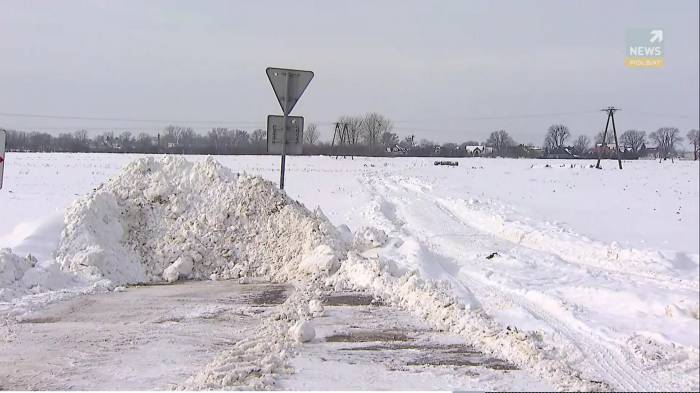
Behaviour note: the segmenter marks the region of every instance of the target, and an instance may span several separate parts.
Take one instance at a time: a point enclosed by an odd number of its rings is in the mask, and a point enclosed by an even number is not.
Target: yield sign
[[[269,67],[265,70],[285,116],[288,115],[294,107],[310,82],[314,75],[312,71],[286,69]]]

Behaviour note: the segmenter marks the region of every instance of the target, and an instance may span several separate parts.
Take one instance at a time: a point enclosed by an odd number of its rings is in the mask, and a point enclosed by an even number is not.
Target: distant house
[[[643,151],[645,157],[648,157],[656,159],[659,155],[659,151],[658,147],[645,147]]]
[[[397,144],[393,145],[395,146],[388,147],[386,148],[386,152],[391,154],[392,155],[406,155],[408,151],[408,149]]]
[[[466,145],[468,146],[464,146],[464,151],[465,155],[471,156],[474,157],[480,157],[485,154],[484,153],[486,149],[486,147],[477,145],[476,146],[472,146]]]
[[[598,143],[595,147],[591,149],[591,155],[594,157],[608,158],[613,159],[617,158],[616,147],[614,143],[602,144]],[[649,151],[644,144],[643,144],[638,152],[634,152],[629,148],[621,145],[619,150],[621,159],[630,160],[638,159],[642,155],[646,154],[645,151]]]
[[[544,154],[544,150],[542,148],[538,147],[522,145],[520,145],[520,148],[523,153],[524,156],[530,158],[536,158],[540,157]]]
[[[543,158],[552,159],[569,159],[580,158],[573,153],[573,147],[558,147],[560,148],[546,149]]]

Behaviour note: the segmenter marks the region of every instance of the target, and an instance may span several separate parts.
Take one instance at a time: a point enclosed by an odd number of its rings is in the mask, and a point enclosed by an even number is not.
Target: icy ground
[[[320,387],[311,383],[319,368],[351,356],[330,344],[290,342],[297,331],[286,325],[311,318],[321,338],[329,324],[345,325],[328,311],[321,317],[310,310],[320,291],[359,289],[385,301],[392,316],[406,311],[433,329],[443,330],[462,345],[532,373],[532,381],[492,371],[443,373],[454,364],[421,365],[436,368],[444,387],[507,389],[535,388],[645,390],[698,389],[698,164],[692,162],[662,163],[647,161],[628,162],[620,173],[610,161],[601,172],[580,161],[462,159],[458,168],[434,167],[429,159],[335,159],[320,157],[288,159],[287,193],[310,209],[320,208],[320,214],[289,207],[292,220],[256,207],[253,217],[265,217],[266,227],[243,220],[230,228],[258,228],[271,236],[292,223],[307,222],[290,237],[303,244],[296,254],[259,255],[240,245],[250,242],[242,232],[215,226],[235,240],[227,247],[239,250],[215,263],[222,271],[200,263],[197,255],[211,261],[205,241],[219,243],[216,237],[189,242],[178,237],[180,206],[212,204],[212,211],[227,206],[220,201],[206,201],[219,193],[193,192],[185,180],[175,188],[190,191],[189,200],[168,199],[152,213],[135,203],[130,208],[135,217],[117,218],[118,209],[103,217],[93,213],[142,198],[163,202],[169,191],[144,188],[130,196],[127,177],[113,184],[114,189],[72,205],[68,228],[63,221],[64,209],[123,167],[135,156],[71,154],[9,154],[4,188],[0,193],[0,247],[13,247],[0,256],[0,309],[7,329],[20,327],[22,319],[64,303],[56,301],[76,294],[114,290],[116,285],[178,278],[180,272],[206,279],[212,274],[227,278],[254,275],[292,283],[301,290],[289,304],[303,304],[306,312],[289,305],[282,323],[269,324],[282,338],[265,349],[280,354],[261,363],[271,365],[267,377],[250,379],[250,374],[225,366],[236,352],[225,354],[191,378],[189,387],[246,386]],[[106,247],[84,253],[87,244],[111,244],[110,219],[132,228],[160,223],[169,218],[160,236],[178,238],[185,248],[175,248],[147,239],[148,247],[136,248],[137,237],[127,235],[134,253],[114,269],[101,263],[105,255],[122,258],[125,250]],[[277,157],[218,157],[221,163],[235,171],[277,180]],[[378,359],[368,355],[333,368],[336,379],[323,380],[329,387],[350,388],[355,374],[367,374],[363,364],[386,364],[387,358]],[[371,386],[401,386],[403,368],[416,359],[397,357],[405,361],[373,376]],[[196,219],[207,207],[185,213],[190,233],[208,233]],[[339,229],[323,228],[321,238],[312,228],[324,224],[326,215]],[[86,228],[107,234],[108,239],[85,238]],[[431,335],[428,352],[438,353],[440,338]],[[233,347],[250,345],[258,355],[260,344],[237,344]],[[252,217],[250,212],[237,207],[238,215]],[[150,261],[144,266],[128,264],[141,259]],[[158,179],[167,189],[172,179]],[[285,259],[302,269],[288,269]],[[393,342],[385,338],[378,345],[391,346]],[[421,385],[422,372],[412,382]],[[224,200],[238,201],[235,193]],[[201,162],[205,157],[188,157]]]
[[[0,342],[3,354],[0,360],[0,387],[7,389],[53,390],[122,389],[174,389],[191,387],[185,381],[205,367],[214,358],[245,338],[253,336],[267,317],[277,313],[293,287],[264,284],[239,284],[228,281],[187,282],[170,285],[132,287],[122,292],[79,297],[55,304],[22,319],[19,324],[4,327],[7,342]],[[433,331],[423,322],[402,311],[396,312],[367,296],[344,293],[324,300],[326,312],[316,319],[315,337],[301,348],[274,386],[281,389],[296,390],[369,388],[382,389],[474,389],[485,386],[522,389],[553,389],[513,365],[487,356],[463,344],[459,338]],[[231,371],[238,371],[244,365],[236,363]],[[364,376],[360,384],[357,375]]]

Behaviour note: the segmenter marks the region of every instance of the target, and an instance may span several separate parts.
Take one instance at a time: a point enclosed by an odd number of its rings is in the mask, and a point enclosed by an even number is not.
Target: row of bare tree
[[[644,154],[646,150],[652,151],[655,156],[663,160],[674,157],[677,153],[678,144],[682,141],[680,130],[675,127],[663,127],[647,135],[645,131],[632,129],[621,133],[618,143],[622,152],[628,152],[637,157]],[[567,142],[572,135],[567,126],[561,124],[551,125],[547,132],[544,143],[544,149],[552,151],[569,148],[576,154],[581,156],[598,154],[602,150],[609,150],[615,146],[614,134],[609,131],[605,137],[602,131],[595,136],[595,144],[592,148],[589,136],[581,135],[575,139],[572,146],[568,146]],[[700,145],[697,128],[688,132],[686,137],[694,152],[694,159],[698,160],[698,149]],[[651,142],[652,146],[649,150],[646,142]]]
[[[41,132],[7,131],[7,148],[11,151],[62,152],[116,152],[139,153],[173,153],[196,154],[264,154],[266,150],[266,133],[258,128],[251,133],[239,129],[213,128],[205,134],[198,134],[193,128],[170,125],[155,136],[141,131],[136,135],[129,131],[125,131],[119,134],[110,131],[99,134],[89,139],[86,130],[79,130],[72,133],[61,133],[57,136]]]
[[[155,136],[142,132],[135,135],[128,131],[116,135],[112,132],[106,132],[90,138],[86,130],[79,130],[72,133],[62,133],[57,136],[39,132],[8,131],[7,138],[8,149],[18,151],[96,152],[174,153],[197,154],[266,154],[266,132],[260,128],[250,132],[241,129],[213,128],[205,134],[199,134],[189,127],[170,125]],[[340,116],[338,123],[347,124],[349,133],[347,153],[358,155],[376,155],[399,154],[417,156],[446,156],[450,157],[475,155],[473,147],[478,146],[483,148],[479,155],[507,157],[533,157],[541,155],[536,148],[515,142],[506,130],[498,130],[491,133],[485,142],[468,141],[460,144],[450,143],[439,145],[425,138],[416,143],[413,134],[400,139],[390,119],[376,112],[358,116]],[[677,127],[663,127],[648,135],[642,130],[627,130],[620,135],[619,143],[623,151],[637,157],[650,150],[659,159],[673,158],[677,153],[677,147],[682,138]],[[614,146],[614,137],[610,131],[604,141],[602,132],[595,136],[594,145],[588,136],[580,135],[569,145],[572,136],[568,127],[562,124],[555,124],[548,128],[543,147],[545,153],[566,149],[581,157],[594,156],[603,153],[612,156],[610,148]],[[325,142],[320,142],[320,134],[316,124],[308,123],[304,131],[305,150],[307,154],[336,154],[338,149]],[[694,151],[694,158],[698,160],[698,130],[690,130],[686,136]],[[647,143],[654,145],[647,149]]]

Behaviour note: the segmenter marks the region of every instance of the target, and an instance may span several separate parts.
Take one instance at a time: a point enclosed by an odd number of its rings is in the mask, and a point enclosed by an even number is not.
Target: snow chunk
[[[299,265],[299,269],[313,274],[328,273],[334,272],[338,269],[340,258],[338,254],[338,251],[325,244],[324,244],[317,247],[302,258]]]
[[[383,230],[373,227],[362,227],[354,234],[353,243],[353,247],[359,251],[364,251],[384,245],[388,240],[388,236]]]
[[[27,272],[35,266],[36,260],[30,256],[23,258],[15,254],[9,248],[4,248],[0,250],[0,301],[6,300],[14,296],[14,292],[19,290],[26,289],[21,281]]]
[[[182,256],[164,270],[163,275],[164,280],[171,283],[178,280],[181,277],[188,277],[191,275],[193,267],[193,259],[186,256]]]
[[[324,309],[324,307],[322,303],[319,299],[311,299],[309,303],[308,308],[309,312],[314,316],[319,316],[323,315]]]
[[[311,322],[303,320],[300,320],[292,326],[289,330],[289,335],[298,342],[309,342],[315,338],[315,330]]]

